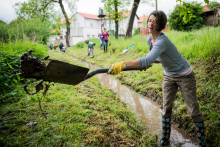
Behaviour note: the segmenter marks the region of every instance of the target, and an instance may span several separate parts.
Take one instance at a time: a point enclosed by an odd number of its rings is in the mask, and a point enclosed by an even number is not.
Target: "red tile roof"
[[[86,18],[93,19],[100,19],[97,17],[98,15],[89,14],[78,12],[76,12]]]
[[[63,24],[67,22],[66,21],[65,19],[60,22],[59,23],[59,24]],[[71,24],[71,19],[69,17],[69,21]]]
[[[203,12],[205,12],[214,11],[212,10],[207,6],[203,6]]]
[[[58,29],[52,29],[51,33],[55,33],[57,31],[61,31]]]
[[[144,19],[144,16],[139,16],[138,23],[142,23]],[[145,16],[146,21],[148,18],[148,16]]]

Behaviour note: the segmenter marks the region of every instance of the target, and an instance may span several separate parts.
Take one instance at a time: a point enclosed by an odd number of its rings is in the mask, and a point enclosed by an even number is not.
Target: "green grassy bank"
[[[204,119],[206,128],[206,138],[209,144],[216,147],[220,144],[220,131],[216,131],[220,129],[220,41],[220,27],[212,28],[206,28],[208,27],[202,29],[193,31],[189,33],[185,32],[170,31],[165,33],[176,46],[182,55],[190,62],[194,72],[195,72],[197,84],[197,96]],[[122,61],[127,61],[137,59],[145,56],[149,52],[149,48],[146,42],[147,36],[136,35],[129,39],[120,38],[117,40],[111,39],[111,45],[108,50],[108,53],[104,53],[99,47],[99,42],[95,39],[91,39],[92,42],[96,43],[94,54],[95,58],[86,57],[85,61],[97,64],[104,68],[108,68],[112,64]],[[115,77],[119,78],[124,84],[128,85],[137,92],[147,96],[158,103],[162,105],[162,90],[163,70],[161,64],[155,64],[146,71],[139,71],[123,72]],[[194,125],[191,118],[188,115],[187,109],[180,92],[178,92],[174,105],[173,114],[173,119],[177,122],[190,133],[195,132]],[[72,55],[78,58],[85,58],[87,48],[85,44],[84,47],[77,45],[78,46],[68,48],[67,54]],[[126,53],[120,55],[125,48],[130,46],[131,44],[135,44],[136,48],[132,48]],[[110,49],[116,47],[118,47],[114,53]]]
[[[8,102],[6,100],[0,103],[0,146],[81,146],[144,146],[155,146],[156,142],[155,137],[147,134],[143,131],[145,126],[143,124],[139,123],[135,115],[132,111],[128,110],[125,104],[121,102],[118,96],[106,87],[101,85],[97,77],[93,77],[93,78],[83,82],[75,86],[60,84],[53,84],[41,102],[42,109],[47,117],[47,119],[43,116],[41,111],[40,111],[38,98],[42,98],[42,91],[35,95],[29,95],[22,93],[16,94],[16,100]],[[62,60],[77,65],[84,66],[83,64],[72,59],[69,55],[55,51],[49,51],[50,58]],[[29,85],[29,90],[33,92],[35,91],[35,83]],[[23,92],[21,84],[16,87]]]

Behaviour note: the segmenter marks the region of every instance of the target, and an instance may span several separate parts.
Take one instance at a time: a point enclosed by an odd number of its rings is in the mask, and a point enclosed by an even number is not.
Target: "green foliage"
[[[209,0],[205,0],[203,1],[207,4],[209,4],[210,1]],[[176,2],[178,2],[182,3],[182,0],[176,0]]]
[[[78,48],[84,48],[85,42],[80,42],[76,44],[75,47]]]
[[[203,19],[201,15],[203,11],[201,4],[199,3],[194,2],[190,3],[183,2],[183,5],[181,5],[177,6],[174,10],[169,16],[168,22],[169,22],[171,29],[183,31],[190,31],[193,29],[198,29],[202,27],[203,23]]]
[[[9,37],[8,34],[8,27],[7,23],[2,20],[0,20],[0,29],[1,27],[0,34],[0,42],[7,42]]]
[[[48,41],[50,34],[51,36],[51,31],[50,27],[51,23],[48,21],[49,22],[44,21],[42,22],[39,18],[27,19],[27,20],[20,17],[19,16],[16,20],[12,21],[8,24],[2,23],[0,23],[0,27],[2,28],[2,32],[0,32],[0,41],[5,43],[18,41],[21,40],[25,41],[27,39],[32,41],[33,42],[42,42],[46,44],[47,40]]]
[[[53,11],[54,5],[50,5],[46,7],[43,10],[41,7],[42,5],[46,5],[45,4],[38,0],[29,0],[31,1],[20,3],[22,2],[17,3],[13,6],[17,15],[23,17],[21,18],[30,19],[39,18],[42,22],[45,21],[47,21],[55,16],[55,13]]]
[[[135,28],[134,30],[134,34],[132,35],[136,35],[140,34],[140,28]]]
[[[10,42],[9,44],[1,45],[0,48],[0,87],[1,87],[0,91],[2,99],[5,100],[6,98],[10,98],[16,95],[17,94],[22,92],[23,91],[19,90],[18,86],[22,80],[21,76],[20,78],[17,72],[14,72],[14,70],[18,70],[20,65],[20,55],[29,50],[31,50],[35,51],[32,56],[39,57],[37,58],[42,58],[46,56],[47,54],[48,49],[47,46],[36,43],[33,43],[29,41],[24,41],[26,42],[18,42],[14,43]]]
[[[220,3],[214,1],[212,2],[211,2],[207,5],[210,9],[215,10],[217,10],[217,6],[220,6]]]

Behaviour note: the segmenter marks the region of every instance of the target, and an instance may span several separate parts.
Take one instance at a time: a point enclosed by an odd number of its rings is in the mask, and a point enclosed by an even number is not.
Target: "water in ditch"
[[[122,85],[120,81],[116,79],[112,76],[105,74],[97,74],[96,76],[100,79],[101,83],[111,89],[116,93],[118,94],[121,100],[127,104],[128,108],[133,110],[133,112],[137,115],[140,120],[142,119],[146,124],[146,131],[149,133],[154,134],[158,134],[160,139],[160,136],[162,131],[161,114],[161,110],[159,105],[158,105],[153,101],[146,97],[136,93],[131,90],[128,86]],[[192,137],[182,129],[178,128],[174,125],[172,125],[171,130],[170,145],[167,146],[174,147],[198,147],[199,145],[198,141],[196,138]],[[99,67],[95,65],[84,62],[83,63],[92,70],[98,69]]]

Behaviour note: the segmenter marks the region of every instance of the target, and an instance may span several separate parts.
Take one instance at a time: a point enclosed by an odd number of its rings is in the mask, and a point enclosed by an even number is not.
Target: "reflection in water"
[[[112,76],[105,74],[99,74],[96,76],[100,79],[101,83],[105,85],[119,95],[120,99],[127,104],[130,109],[132,109],[139,119],[143,120],[146,124],[147,125],[147,129],[146,129],[148,133],[156,134],[160,135],[162,130],[161,127],[161,110],[159,106],[153,101],[143,96],[132,91],[126,86],[121,84],[119,80],[117,80]],[[196,147],[198,146],[198,142],[196,138],[194,138],[190,137],[183,129],[176,128],[173,124],[172,126],[171,135],[170,141],[171,140],[170,146],[173,147],[179,146],[186,147]],[[92,70],[97,69],[97,67],[91,64],[90,64],[83,62]]]

